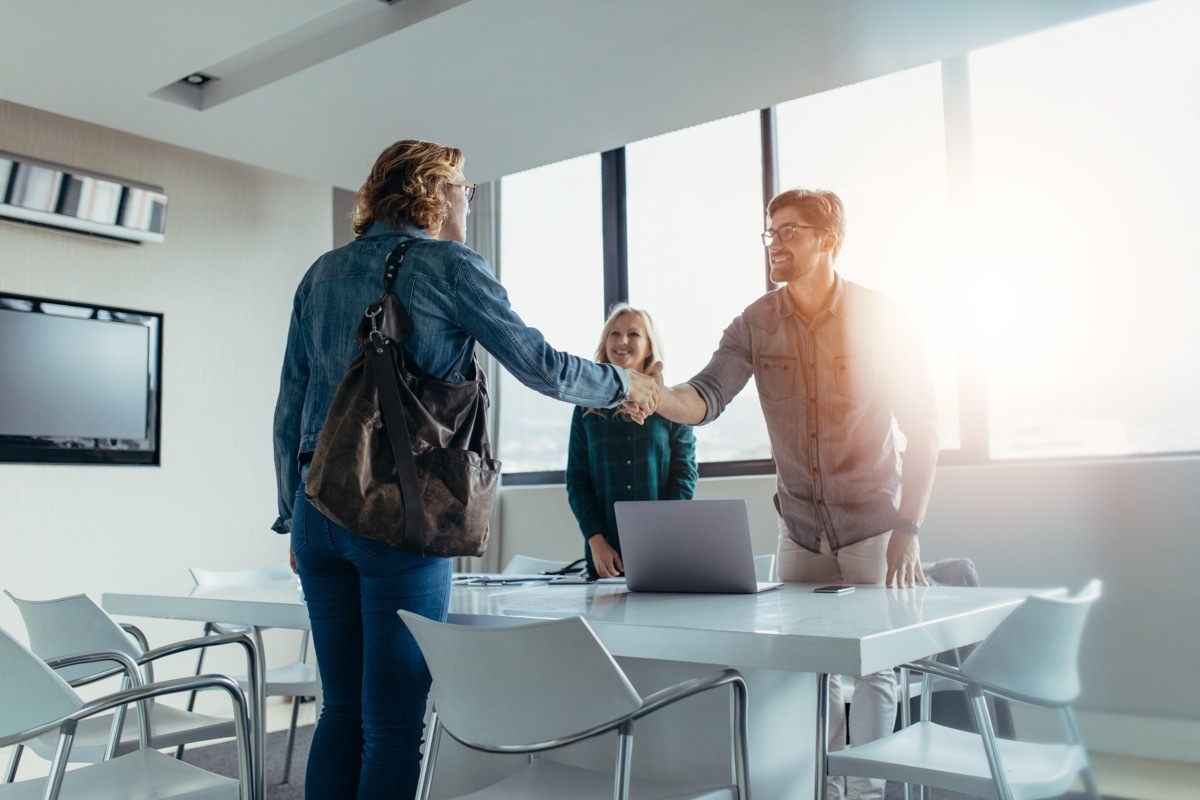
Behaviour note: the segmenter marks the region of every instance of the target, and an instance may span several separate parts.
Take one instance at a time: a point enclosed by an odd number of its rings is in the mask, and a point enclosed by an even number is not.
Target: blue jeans
[[[395,611],[402,608],[444,622],[450,595],[451,560],[418,556],[359,535],[336,525],[306,501],[302,484],[296,495],[291,540],[312,626],[312,638],[323,685],[324,706],[313,737],[306,771],[305,798],[327,800],[414,798],[417,787],[425,708],[431,678],[417,645]]]

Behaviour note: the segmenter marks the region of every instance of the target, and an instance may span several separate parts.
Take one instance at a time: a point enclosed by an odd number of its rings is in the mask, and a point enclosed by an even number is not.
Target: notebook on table
[[[631,592],[756,593],[781,586],[781,582],[758,582],[756,578],[746,502],[740,499],[714,500],[617,501],[614,507],[627,586]]]

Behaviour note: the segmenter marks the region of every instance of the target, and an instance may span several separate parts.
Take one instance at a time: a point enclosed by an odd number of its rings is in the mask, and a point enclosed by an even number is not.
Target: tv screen
[[[159,440],[162,314],[0,292],[0,462],[159,465]]]

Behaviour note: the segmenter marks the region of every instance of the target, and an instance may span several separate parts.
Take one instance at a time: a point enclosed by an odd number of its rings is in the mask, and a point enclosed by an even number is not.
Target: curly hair
[[[401,140],[389,146],[377,158],[369,176],[357,193],[352,227],[355,234],[361,237],[375,220],[382,220],[398,227],[410,221],[432,234],[439,230],[449,214],[450,206],[444,195],[445,184],[459,175],[464,159],[461,149],[418,140]]]
[[[819,226],[834,234],[838,238],[832,254],[836,258],[844,242],[845,232],[845,213],[842,200],[832,191],[794,188],[782,192],[774,197],[769,203],[766,210],[767,218],[771,217],[781,208],[792,207],[803,213],[809,222]]]

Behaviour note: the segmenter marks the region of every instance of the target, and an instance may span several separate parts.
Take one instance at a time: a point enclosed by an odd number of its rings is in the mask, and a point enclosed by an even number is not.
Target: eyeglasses
[[[462,187],[466,200],[468,204],[472,201],[476,191],[476,184],[457,179],[452,179],[448,181],[449,184]]]
[[[794,224],[785,224],[776,229],[768,229],[760,234],[764,247],[770,247],[777,236],[781,243],[786,243],[794,238],[797,229],[806,229],[829,230],[822,226]]]

